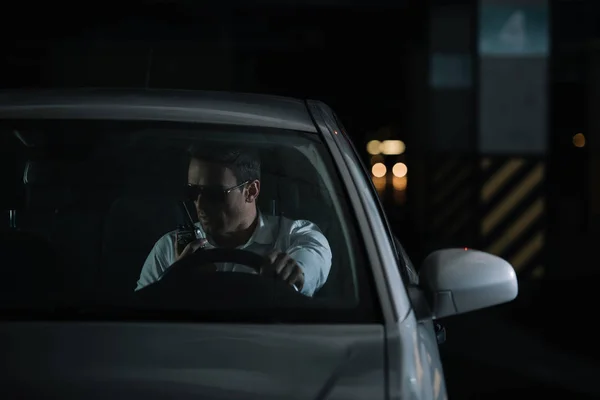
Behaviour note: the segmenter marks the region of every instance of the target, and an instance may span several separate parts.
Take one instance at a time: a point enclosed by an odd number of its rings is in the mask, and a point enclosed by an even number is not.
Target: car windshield
[[[157,316],[185,315],[211,319],[217,315],[225,320],[294,318],[305,322],[324,317],[326,321],[373,318],[374,309],[368,265],[346,193],[330,154],[318,135],[285,130],[182,123],[96,120],[19,120],[2,122],[2,146],[6,152],[2,177],[5,220],[2,230],[2,278],[0,298],[5,315],[29,315],[35,311],[52,315]]]

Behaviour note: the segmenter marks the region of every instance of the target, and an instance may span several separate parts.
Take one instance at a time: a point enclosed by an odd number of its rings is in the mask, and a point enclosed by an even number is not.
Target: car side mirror
[[[429,298],[434,318],[440,318],[463,313],[504,303],[514,300],[518,293],[518,284],[515,271],[511,265],[503,259],[488,253],[469,249],[443,249],[431,253],[424,261],[419,274],[420,283]]]

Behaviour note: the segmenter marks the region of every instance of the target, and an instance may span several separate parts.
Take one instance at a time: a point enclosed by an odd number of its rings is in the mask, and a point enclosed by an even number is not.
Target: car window
[[[3,184],[12,190],[5,196],[5,212],[15,217],[3,227],[4,289],[0,306],[7,310],[55,310],[92,313],[99,310],[108,315],[179,311],[221,316],[236,321],[242,318],[278,318],[290,314],[303,321],[367,320],[375,315],[368,280],[369,273],[360,238],[341,183],[326,149],[317,135],[273,129],[251,129],[206,125],[147,123],[120,121],[46,121],[5,121],[2,132],[4,142],[11,146],[10,175]],[[193,256],[181,257],[186,247]],[[256,264],[270,258],[268,266]]]
[[[408,256],[400,242],[392,233],[388,220],[376,190],[371,180],[369,180],[372,194],[376,198],[376,202],[379,209],[379,213],[386,227],[388,237],[390,245],[393,247],[400,272],[405,285],[418,285],[418,275]],[[370,175],[362,159],[359,155],[351,140],[347,140],[354,152],[357,160],[359,160],[361,167],[366,176]],[[345,129],[338,117],[331,111],[330,111],[341,131],[347,136]]]

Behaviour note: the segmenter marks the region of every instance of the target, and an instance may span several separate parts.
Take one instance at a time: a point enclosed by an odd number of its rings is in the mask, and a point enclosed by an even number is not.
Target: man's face
[[[227,190],[241,183],[237,181],[233,173],[230,169],[218,164],[209,163],[196,159],[191,159],[188,171],[188,184],[201,186],[202,192],[195,198],[194,202],[200,223],[207,234],[212,235],[224,235],[235,232],[242,222],[248,211],[247,190],[243,187],[234,189],[226,193]]]

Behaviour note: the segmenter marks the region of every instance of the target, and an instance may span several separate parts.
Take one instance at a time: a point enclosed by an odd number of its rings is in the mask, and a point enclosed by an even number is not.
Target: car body
[[[215,320],[161,318],[159,314],[135,319],[121,313],[98,313],[81,311],[67,315],[5,313],[0,325],[3,392],[20,397],[86,398],[108,398],[303,399],[447,399],[434,319],[513,300],[517,293],[516,277],[511,266],[497,257],[470,249],[451,249],[435,252],[422,264],[418,283],[406,254],[391,232],[376,192],[355,148],[331,109],[321,102],[248,94],[150,90],[89,90],[5,91],[0,96],[0,119],[6,128],[14,121],[47,121],[51,120],[168,122],[186,124],[223,125],[262,129],[282,129],[318,137],[327,148],[338,179],[346,194],[366,256],[376,311],[372,319],[359,322],[293,319],[289,321]]]

